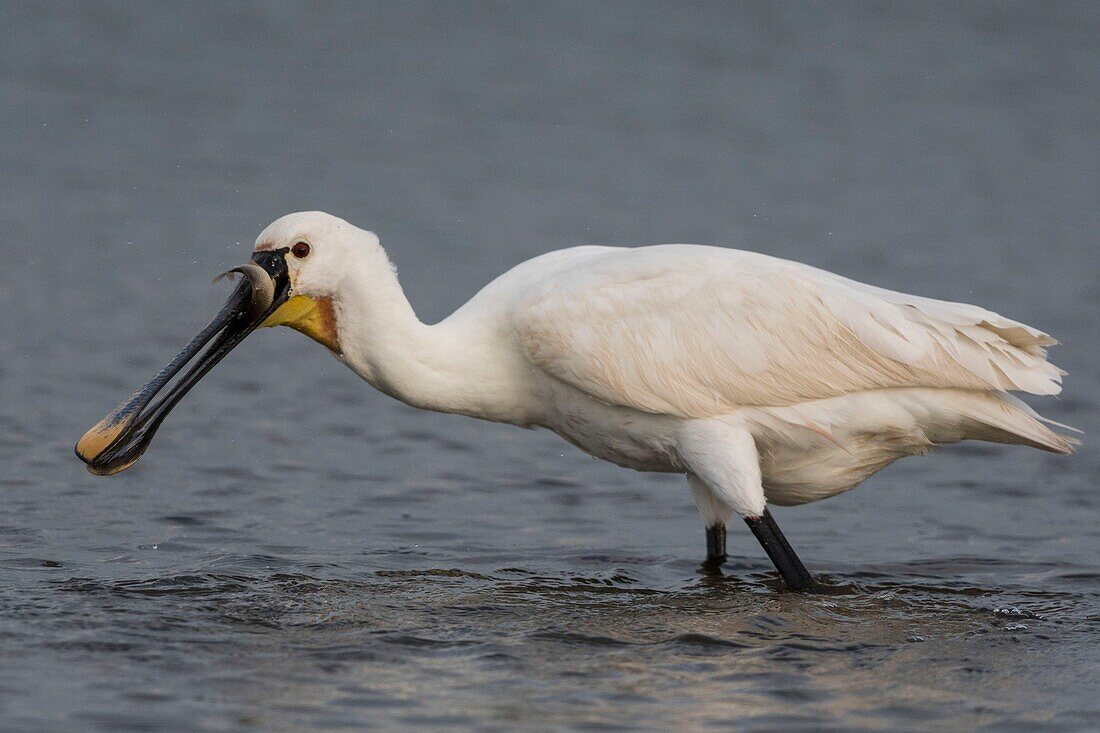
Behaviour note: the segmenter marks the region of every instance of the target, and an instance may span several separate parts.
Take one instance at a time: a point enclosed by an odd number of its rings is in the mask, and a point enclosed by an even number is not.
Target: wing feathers
[[[1063,372],[1045,360],[1046,348],[1057,343],[1047,334],[975,306],[923,298],[872,287],[809,267],[747,252],[683,245],[668,245],[630,250],[613,250],[550,278],[520,304],[516,320],[528,358],[537,367],[603,401],[647,411],[693,417],[711,416],[744,406],[786,405],[865,390],[901,387],[936,387],[1057,394]]]

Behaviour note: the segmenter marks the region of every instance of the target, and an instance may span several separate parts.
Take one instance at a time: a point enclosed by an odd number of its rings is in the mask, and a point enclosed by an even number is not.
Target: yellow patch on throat
[[[301,332],[338,354],[342,353],[336,325],[336,315],[331,298],[315,298],[303,295],[296,295],[276,309],[259,327],[267,327],[285,325]]]

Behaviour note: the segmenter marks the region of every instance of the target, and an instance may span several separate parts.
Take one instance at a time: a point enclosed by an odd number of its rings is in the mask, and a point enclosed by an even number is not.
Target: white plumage
[[[79,439],[75,451],[94,473],[110,476],[138,461],[170,408],[235,345],[257,326],[289,325],[316,339],[374,387],[413,406],[529,427],[546,427],[594,456],[637,470],[684,473],[707,527],[708,559],[725,558],[725,526],[733,512],[743,517],[791,589],[809,588],[814,581],[784,537],[765,504],[801,504],[845,491],[900,457],[926,453],[935,445],[971,439],[1020,444],[1068,454],[1076,441],[1053,431],[1010,391],[1057,395],[1063,373],[1047,361],[1046,348],[1056,342],[1047,334],[978,307],[917,297],[869,286],[811,267],[750,252],[693,245],[666,245],[632,248],[580,247],[551,252],[524,262],[492,281],[452,315],[434,326],[421,323],[405,297],[392,264],[375,235],[322,212],[283,216],[259,235],[251,263],[233,269],[246,277],[216,317],[165,369]],[[158,400],[159,392],[192,360],[191,368]]]
[[[1008,393],[1058,394],[1062,372],[1046,360],[1046,348],[1056,342],[1047,334],[978,307],[912,296],[866,285],[801,264],[749,252],[694,245],[664,245],[633,248],[577,247],[538,256],[499,276],[449,318],[431,327],[417,320],[376,237],[326,213],[301,213],[278,219],[258,238],[257,249],[269,250],[308,240],[314,252],[300,262],[288,257],[295,293],[334,302],[341,360],[380,390],[419,407],[552,430],[593,455],[634,469],[686,473],[707,525],[724,524],[731,512],[759,517],[767,502],[797,504],[842,492],[902,456],[926,453],[934,445],[970,439],[1022,444],[1067,454],[1075,441],[1052,431],[1036,413]]]
[[[674,416],[686,421],[715,420],[737,428],[716,433],[714,441],[732,443],[732,432],[748,430],[759,453],[765,497],[778,504],[797,504],[830,496],[855,485],[901,456],[926,453],[933,445],[971,439],[1024,444],[1063,453],[1071,452],[1072,441],[1047,429],[1033,411],[1006,391],[1058,394],[1063,372],[1047,361],[1045,347],[1057,343],[1045,333],[974,306],[911,296],[861,284],[811,267],[753,253],[687,244],[577,252],[573,264],[542,280],[517,309],[518,334],[531,363],[601,402],[647,413]],[[708,522],[723,521],[742,491],[710,491],[727,499],[705,513]],[[763,504],[756,492],[741,513],[758,512]]]
[[[1056,343],[1048,335],[976,307],[915,297],[872,287],[800,264],[748,252],[691,245],[660,246],[578,252],[572,265],[540,280],[517,314],[518,334],[533,362],[545,371],[604,401],[641,410],[690,418],[715,417],[746,406],[788,405],[866,391],[904,387],[956,388],[1057,394],[1062,372],[1046,361],[1044,347]]]

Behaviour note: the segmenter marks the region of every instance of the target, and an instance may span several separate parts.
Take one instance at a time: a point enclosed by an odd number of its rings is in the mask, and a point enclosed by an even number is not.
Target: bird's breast
[[[539,422],[541,426],[551,430],[590,455],[623,467],[642,471],[663,472],[678,472],[682,470],[676,460],[675,433],[682,420],[678,418],[641,412],[633,409],[605,404],[555,380],[544,385],[543,395],[545,408]]]

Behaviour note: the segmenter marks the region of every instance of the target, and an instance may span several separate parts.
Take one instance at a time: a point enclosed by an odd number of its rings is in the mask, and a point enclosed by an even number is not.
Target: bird
[[[249,262],[230,271],[240,279],[224,308],[171,363],[82,437],[75,451],[93,473],[110,476],[132,465],[144,452],[161,422],[187,391],[254,328],[288,326],[314,339],[375,389],[414,407],[553,432],[590,455],[638,471],[683,474],[703,520],[708,564],[726,559],[726,530],[735,515],[745,522],[790,590],[812,590],[816,582],[782,533],[769,508],[818,501],[849,490],[899,458],[928,454],[934,447],[968,439],[1013,444],[1069,455],[1079,441],[1053,428],[1074,429],[1042,417],[1011,392],[1056,396],[1065,373],[1047,360],[1047,348],[1058,343],[1048,334],[980,307],[894,292],[763,253],[704,245],[578,246],[540,254],[499,275],[445,319],[431,325],[421,322],[403,291],[395,267],[375,234],[324,212],[297,212],[279,218],[259,233]],[[159,401],[155,396],[194,358],[196,362]]]

